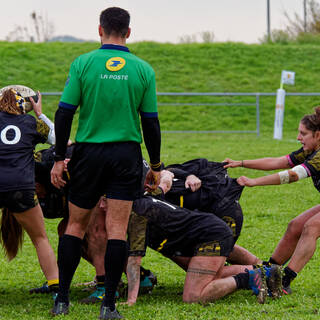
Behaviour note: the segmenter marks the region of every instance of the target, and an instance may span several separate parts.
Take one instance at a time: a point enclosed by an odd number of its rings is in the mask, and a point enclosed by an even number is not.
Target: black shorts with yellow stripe
[[[29,190],[17,190],[4,192],[0,192],[0,208],[6,207],[5,208],[14,213],[21,213],[30,209],[34,208],[38,203],[37,194],[36,196],[35,190],[31,189],[27,189]]]
[[[130,255],[138,255],[134,252],[142,253],[146,244],[153,249],[168,257],[177,256],[183,256],[187,257],[198,256],[228,256],[233,248],[234,242],[232,232],[230,228],[224,221],[212,214],[178,207],[164,201],[151,197],[144,197],[135,201],[133,207],[135,220],[131,218],[128,230],[129,234]]]

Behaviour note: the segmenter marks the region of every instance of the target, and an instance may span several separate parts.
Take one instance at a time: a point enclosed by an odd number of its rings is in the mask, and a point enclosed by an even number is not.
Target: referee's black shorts
[[[68,165],[68,169],[70,176],[69,201],[80,208],[89,209],[94,207],[102,195],[106,195],[107,198],[132,201],[138,198],[141,194],[142,164],[142,157],[140,144],[133,142],[115,142],[113,143],[77,143],[73,152],[72,158]]]

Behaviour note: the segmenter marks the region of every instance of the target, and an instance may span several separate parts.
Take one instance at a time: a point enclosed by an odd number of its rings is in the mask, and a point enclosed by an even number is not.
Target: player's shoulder
[[[17,121],[19,121],[21,123],[28,124],[32,124],[30,125],[36,126],[37,121],[40,121],[38,120],[33,116],[29,114],[21,114],[23,115],[18,115],[17,117]]]
[[[129,53],[126,57],[126,59],[130,60],[135,63],[136,63],[137,66],[139,66],[152,73],[154,73],[154,71],[151,65],[146,61],[132,53]]]
[[[72,65],[80,65],[87,62],[87,61],[91,59],[98,54],[99,50],[100,49],[96,49],[89,51],[78,56],[73,60]]]

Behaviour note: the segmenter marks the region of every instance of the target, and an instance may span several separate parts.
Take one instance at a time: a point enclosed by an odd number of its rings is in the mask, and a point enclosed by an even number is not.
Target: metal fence
[[[174,133],[255,133],[258,137],[260,134],[260,96],[276,96],[276,93],[236,93],[231,92],[217,93],[214,92],[210,93],[196,93],[188,92],[182,93],[162,92],[158,92],[156,96],[170,96],[193,97],[205,96],[224,97],[255,97],[255,103],[243,102],[245,103],[199,103],[195,102],[189,103],[180,102],[174,103],[158,103],[159,106],[195,106],[193,107],[202,106],[207,106],[211,107],[226,106],[234,107],[241,106],[255,107],[256,112],[255,113],[256,130],[210,130],[206,131],[194,130],[164,130],[161,132]],[[286,96],[320,96],[320,93],[286,93]],[[60,96],[63,92],[42,92],[42,96]]]

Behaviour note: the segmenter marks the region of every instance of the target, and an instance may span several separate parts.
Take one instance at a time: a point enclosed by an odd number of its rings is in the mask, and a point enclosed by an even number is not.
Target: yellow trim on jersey
[[[157,250],[157,251],[161,251],[162,250],[164,245],[167,241],[167,239],[165,239],[160,245]]]
[[[182,194],[180,197],[180,207],[183,208],[184,203],[184,199]]]

